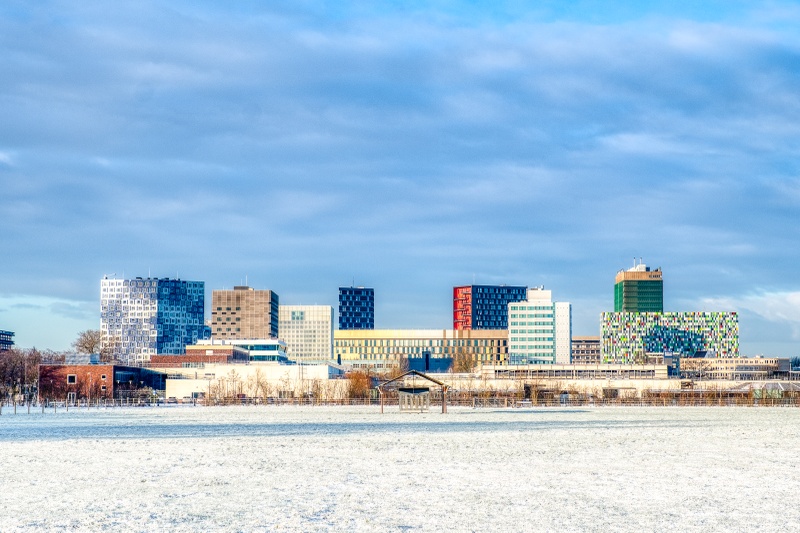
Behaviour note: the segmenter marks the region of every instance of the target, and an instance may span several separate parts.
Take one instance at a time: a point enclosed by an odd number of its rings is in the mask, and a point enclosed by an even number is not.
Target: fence
[[[479,409],[508,409],[574,407],[604,407],[608,406],[637,407],[683,406],[692,407],[710,406],[731,407],[737,406],[748,407],[800,407],[800,394],[794,393],[778,396],[766,391],[757,389],[736,394],[729,391],[675,391],[646,394],[640,397],[601,398],[588,395],[575,396],[566,394],[527,399],[509,396],[487,396],[483,395],[448,397],[447,406]],[[208,406],[256,405],[261,406],[379,406],[380,398],[330,399],[300,398],[245,398],[235,397],[210,400],[207,404],[203,399],[185,399],[141,398],[53,401],[18,403],[0,400],[0,415],[12,414],[77,410],[94,410],[130,407],[159,407],[177,405]],[[399,406],[398,397],[386,396],[383,401],[385,407]],[[441,394],[432,395],[432,410],[441,404]]]

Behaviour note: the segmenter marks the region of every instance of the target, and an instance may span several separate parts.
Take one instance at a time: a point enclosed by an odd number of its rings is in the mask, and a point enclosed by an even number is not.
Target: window
[[[106,374],[102,374],[104,375],[101,375],[101,378],[104,382],[107,378]]]
[[[76,384],[77,382],[77,375],[73,374],[68,374],[67,377],[67,383],[70,384]]]

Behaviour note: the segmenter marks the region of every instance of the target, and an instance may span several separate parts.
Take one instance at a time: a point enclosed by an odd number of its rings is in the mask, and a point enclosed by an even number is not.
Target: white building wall
[[[166,380],[166,397],[185,398],[212,394],[221,387],[227,393],[232,396],[241,394],[250,397],[278,397],[290,392],[297,397],[303,396],[323,386],[326,394],[335,397],[346,393],[347,381],[343,379],[343,372],[341,367],[329,364],[308,365],[303,364],[253,363],[251,364],[203,364],[195,368],[185,367],[168,369],[170,376]]]
[[[571,304],[568,302],[555,302],[555,336],[556,364],[571,364],[572,335],[572,329]]]

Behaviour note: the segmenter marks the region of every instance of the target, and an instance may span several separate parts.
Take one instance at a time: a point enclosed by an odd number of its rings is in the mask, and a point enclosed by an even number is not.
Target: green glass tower
[[[661,268],[652,270],[644,264],[640,263],[628,270],[619,271],[616,276],[614,294],[614,312],[646,312],[663,313],[663,280]]]

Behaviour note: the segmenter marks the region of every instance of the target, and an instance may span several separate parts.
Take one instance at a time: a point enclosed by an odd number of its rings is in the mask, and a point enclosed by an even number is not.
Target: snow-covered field
[[[316,407],[163,407],[12,415],[6,408],[0,417],[0,530],[253,531],[701,531],[800,530],[800,410],[783,408],[633,408],[479,410],[451,408],[450,413],[400,414],[394,406],[381,416],[378,408]]]

